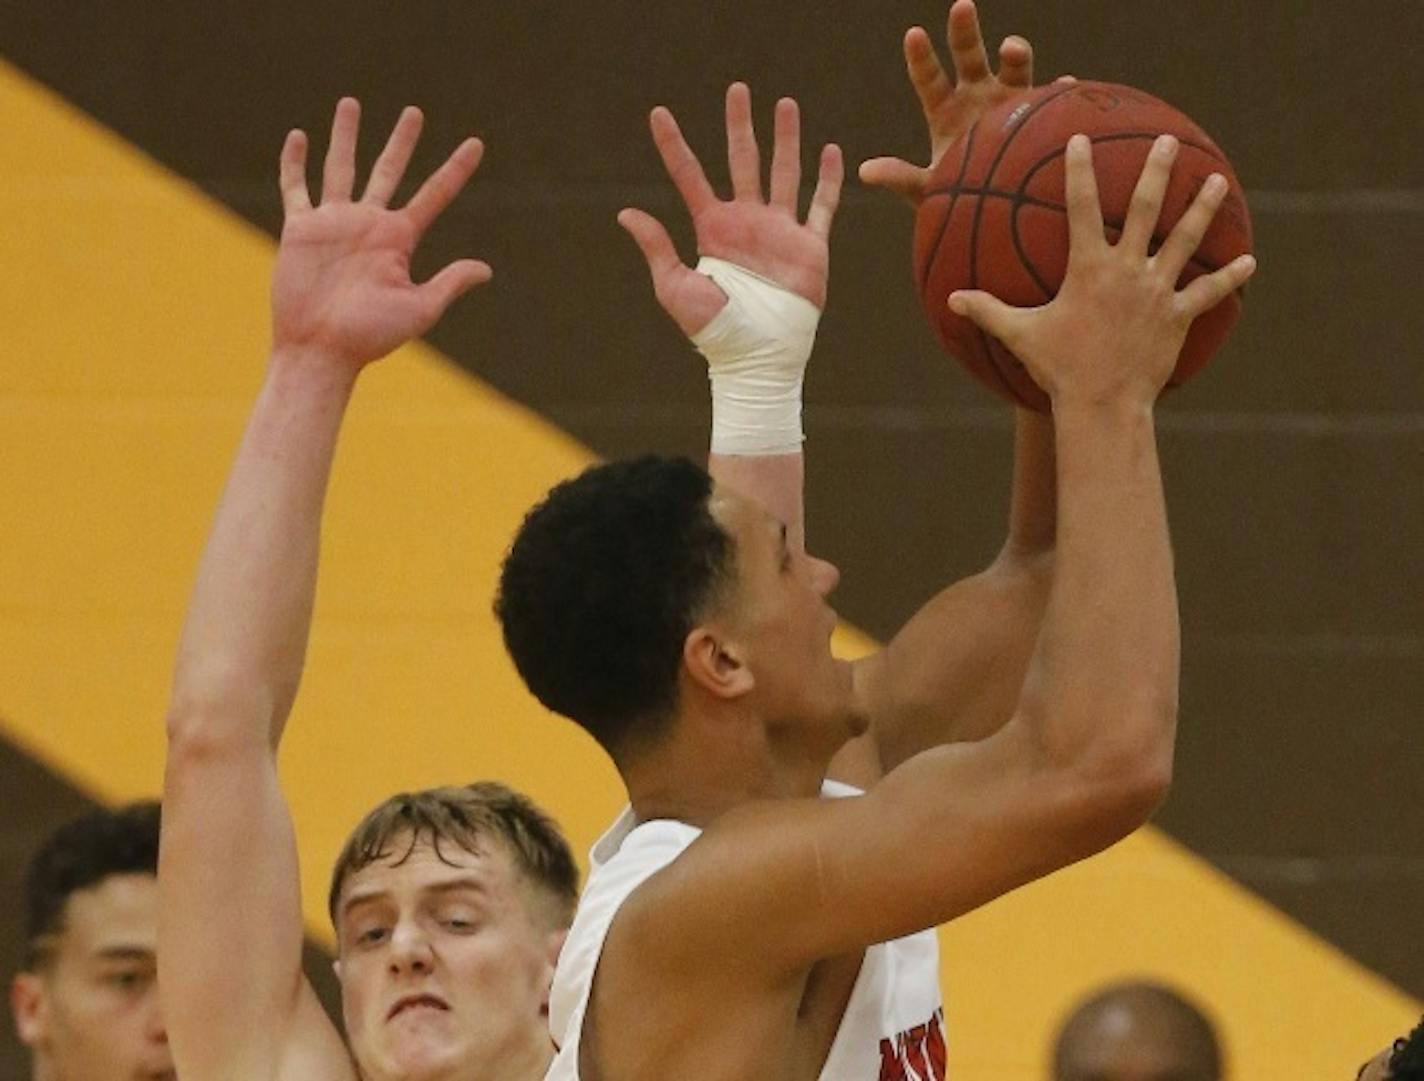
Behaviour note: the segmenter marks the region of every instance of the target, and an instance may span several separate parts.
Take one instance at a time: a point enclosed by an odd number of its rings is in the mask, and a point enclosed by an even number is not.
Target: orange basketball
[[[1099,82],[1044,86],[988,112],[951,147],[936,166],[916,219],[914,267],[921,302],[943,346],[992,392],[1039,412],[1049,411],[1049,398],[1033,381],[1017,357],[970,321],[949,311],[946,298],[957,289],[982,289],[1015,306],[1038,306],[1052,299],[1063,281],[1068,255],[1064,157],[1067,140],[1080,131],[1090,137],[1103,217],[1109,239],[1116,241],[1150,148],[1159,134],[1174,134],[1181,142],[1152,246],[1161,244],[1211,172],[1222,173],[1229,188],[1206,237],[1179,280],[1179,287],[1252,251],[1252,230],[1244,193],[1229,161],[1209,136],[1187,116],[1155,97],[1130,87]],[[1241,313],[1240,290],[1194,321],[1167,386],[1178,386],[1201,370],[1225,339]]]

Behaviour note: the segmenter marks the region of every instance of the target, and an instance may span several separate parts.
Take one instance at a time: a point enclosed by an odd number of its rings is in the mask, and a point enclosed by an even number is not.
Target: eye
[[[359,931],[355,937],[356,944],[363,946],[375,945],[383,941],[387,934],[387,928],[380,926],[373,926]]]
[[[127,993],[139,992],[146,988],[151,978],[148,972],[138,969],[115,970],[103,977],[106,985],[116,990]]]
[[[475,913],[463,907],[443,909],[436,914],[440,924],[448,930],[457,933],[469,933],[478,929],[478,918]]]

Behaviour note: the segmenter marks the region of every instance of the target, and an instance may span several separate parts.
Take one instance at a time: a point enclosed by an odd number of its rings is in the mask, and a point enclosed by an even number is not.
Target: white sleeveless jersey
[[[929,930],[867,948],[863,963],[819,1081],[945,1081],[946,1054],[936,932]],[[560,1049],[544,1081],[578,1081],[579,1042],[593,976],[608,930],[621,904],[640,884],[676,859],[701,832],[684,823],[660,819],[637,825],[628,807],[590,851],[591,872],[558,962],[551,993],[549,1016],[551,1036]],[[859,795],[855,788],[827,781],[822,790],[823,798]]]

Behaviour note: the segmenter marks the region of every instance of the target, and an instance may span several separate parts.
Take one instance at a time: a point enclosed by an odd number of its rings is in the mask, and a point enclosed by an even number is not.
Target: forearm
[[[1114,768],[1138,768],[1159,777],[1169,770],[1176,715],[1179,660],[1179,629],[1173,565],[1150,405],[1058,409],[1057,452],[1060,499],[1055,574],[1042,629],[1026,682],[1021,712],[1052,760]]]
[[[354,383],[354,368],[319,357],[279,351],[271,357],[266,378],[241,443],[200,566],[178,652],[171,723],[182,736],[186,717],[202,725],[207,738],[259,739],[274,746],[296,692],[303,665],[316,581],[321,512],[341,421]]]
[[[1057,482],[1054,426],[1052,418],[1021,408],[1015,408],[1014,462],[1011,493],[1008,537],[1001,558],[1032,558],[1051,553],[1055,542],[1057,517]]]
[[[767,455],[725,455],[709,453],[708,470],[717,483],[726,485],[758,503],[770,513],[786,524],[788,545],[797,550],[804,549],[804,457],[801,452]]]

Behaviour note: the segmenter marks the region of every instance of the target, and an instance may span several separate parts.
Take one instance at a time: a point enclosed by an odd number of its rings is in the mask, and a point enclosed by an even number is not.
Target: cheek
[[[379,1000],[377,988],[373,986],[373,974],[379,976],[380,966],[372,963],[370,958],[355,958],[347,957],[342,959],[339,978],[343,1015],[347,1030],[354,1035],[364,1029],[369,1004]]]

